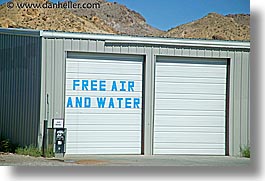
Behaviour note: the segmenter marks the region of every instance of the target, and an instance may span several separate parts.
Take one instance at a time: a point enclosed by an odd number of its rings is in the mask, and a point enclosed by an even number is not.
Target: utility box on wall
[[[36,144],[41,146],[43,134],[43,121],[48,119],[48,128],[56,125],[60,127],[60,120],[63,120],[63,126],[56,131],[56,142],[55,150],[60,151],[64,150],[66,154],[143,154],[147,155],[158,154],[218,155],[239,155],[240,146],[248,145],[250,141],[249,100],[249,64],[250,42],[209,40],[181,39],[89,34],[13,29],[0,29],[0,52],[1,62],[0,79],[1,89],[0,94],[1,106],[6,104],[7,108],[1,108],[0,126],[1,132],[22,145]],[[64,138],[65,128],[67,129],[67,139]],[[59,118],[54,125],[53,118]],[[24,114],[17,115],[22,109]],[[34,130],[28,133],[23,130]],[[27,127],[27,129],[18,129],[22,127]]]

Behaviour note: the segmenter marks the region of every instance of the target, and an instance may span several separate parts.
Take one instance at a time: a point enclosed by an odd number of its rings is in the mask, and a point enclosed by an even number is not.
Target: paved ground
[[[145,156],[141,155],[140,156],[132,155],[104,155],[89,155],[83,156],[85,155],[80,156],[67,156],[64,158],[65,162],[72,163],[88,164],[93,163],[96,165],[109,166],[246,166],[250,165],[250,159],[244,158],[233,157],[215,156],[188,156],[166,155]]]
[[[246,166],[250,165],[250,159],[244,158],[231,157],[215,156],[177,156],[173,155],[169,156],[168,155],[158,156],[126,155],[85,155],[67,156],[63,159],[59,159],[51,158],[47,159],[43,158],[36,158],[28,156],[19,155],[13,154],[0,154],[0,166]]]

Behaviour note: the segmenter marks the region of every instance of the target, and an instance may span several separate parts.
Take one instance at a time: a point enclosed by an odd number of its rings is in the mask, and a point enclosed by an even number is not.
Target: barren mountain
[[[170,30],[163,35],[166,37],[187,38],[210,39],[233,40],[250,40],[250,15],[244,14],[229,15],[225,16],[215,13],[209,13],[208,15],[198,20],[182,25],[176,27]]]
[[[166,32],[154,28],[147,24],[143,16],[133,10],[128,9],[126,6],[113,2],[109,2],[105,0],[79,0],[75,3],[83,4],[84,3],[92,5],[96,3],[100,5],[98,8],[74,9],[38,8],[40,9],[30,8],[25,8],[19,9],[15,7],[11,9],[8,9],[5,4],[0,5],[0,27],[11,28],[24,28],[48,30],[54,30],[70,32],[84,32],[110,34],[121,34],[147,36],[157,36],[181,38],[213,39],[232,40],[250,40],[250,15],[246,14],[230,14],[225,16],[215,13],[210,13],[202,18],[186,24],[181,25],[171,29]],[[42,3],[50,2],[47,0],[12,0],[14,4],[23,2],[34,3]]]
[[[70,9],[70,11],[77,15],[81,17],[86,18],[91,21],[97,20],[101,20],[102,21],[106,24],[111,27],[120,34],[138,35],[145,36],[157,36],[164,32],[148,25],[144,17],[138,13],[134,11],[129,9],[125,6],[117,3],[108,2],[105,0],[78,0],[77,3],[92,3],[90,4],[98,3],[100,4],[100,8],[82,9]]]
[[[0,27],[9,28],[24,28],[35,29],[50,30],[54,30],[72,32],[80,32],[103,33],[117,33],[113,29],[99,22],[93,22],[83,18],[75,15],[68,11],[64,9],[47,8],[43,9],[41,8],[37,9],[31,8],[24,8],[20,9],[15,7],[11,9],[7,8],[6,4],[2,4],[0,7]],[[14,4],[24,2],[34,3],[36,2],[40,3],[44,3],[49,0],[39,0],[35,1],[31,0],[13,0]]]

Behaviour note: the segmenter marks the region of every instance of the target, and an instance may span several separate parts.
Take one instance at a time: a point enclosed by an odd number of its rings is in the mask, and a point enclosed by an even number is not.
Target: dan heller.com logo
[[[6,5],[8,9],[17,8],[21,9],[24,8],[33,8],[37,9],[41,8],[46,9],[50,9],[55,8],[55,9],[59,8],[64,9],[96,9],[100,8],[100,3],[76,3],[69,1],[65,2],[61,2],[53,3],[48,1],[44,3],[36,3],[20,2],[22,3],[14,2],[10,2],[12,1],[8,2],[7,3]]]

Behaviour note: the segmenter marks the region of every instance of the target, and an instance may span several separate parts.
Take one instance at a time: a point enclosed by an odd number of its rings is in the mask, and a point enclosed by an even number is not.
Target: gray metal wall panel
[[[105,46],[104,51],[106,53],[112,53],[113,47],[111,46]],[[136,47],[135,48],[136,50]]]
[[[137,49],[137,54],[144,54],[144,46],[140,45],[136,47]]]
[[[154,95],[153,91],[154,85],[153,80],[152,80],[154,76],[153,67],[154,69],[154,58],[151,47],[147,47],[145,48],[146,60],[144,66],[145,70],[144,71],[145,78],[144,81],[145,85],[144,86],[144,93],[145,97],[144,99],[145,103],[144,116],[144,143],[145,141],[144,148],[144,152],[149,155],[152,154],[152,144],[149,143],[152,143],[153,135],[153,122],[152,124],[153,116],[153,101]]]
[[[160,50],[160,54],[162,54],[167,55],[168,53],[168,48],[164,47],[161,47]]]
[[[220,58],[228,58],[228,52],[226,51],[220,51]]]
[[[136,54],[137,53],[137,49],[136,46],[131,46],[127,47],[129,48],[129,53],[132,54]]]
[[[17,143],[23,146],[32,144],[37,146],[38,140],[40,117],[40,100],[41,66],[41,39],[37,37],[6,35],[0,34],[0,40],[1,44],[0,51],[0,88],[1,86],[0,99],[1,103],[0,108],[0,124],[1,122],[0,132],[3,136],[12,140],[12,142]]]
[[[96,52],[97,50],[97,41],[96,40],[93,40],[89,41],[89,51],[92,52]],[[119,47],[118,46],[118,48],[119,48]]]
[[[205,49],[205,55],[203,56],[208,57],[212,57],[212,51],[208,49]]]
[[[220,51],[218,50],[213,50],[212,53],[212,57],[220,57]]]
[[[248,111],[249,105],[248,99],[249,91],[248,77],[249,61],[248,63],[249,58],[249,54],[245,52],[242,52],[242,60],[241,58],[242,65],[241,78],[242,76],[241,83],[241,123],[241,143],[240,141],[241,146],[245,146],[249,143],[248,130],[248,126],[249,118],[248,120],[249,114],[249,109]]]
[[[64,44],[63,40],[59,39],[54,42],[54,46],[56,47],[56,52],[55,50],[53,65],[54,63],[54,76],[55,76],[57,80],[64,80],[64,68],[65,62],[64,64],[65,59],[64,54]],[[58,116],[59,118],[63,117],[64,113],[63,109],[64,105],[63,102],[64,98],[62,93],[64,92],[64,86],[63,81],[58,81],[60,82],[55,82],[53,92],[54,97],[55,101],[53,103],[53,109],[55,113],[54,115],[57,119]]]
[[[64,50],[66,51],[71,50],[71,45],[72,47],[71,40],[70,39],[66,39],[65,41],[64,39]],[[88,47],[88,44],[86,40],[86,47]]]
[[[182,49],[178,48],[175,48],[175,52],[174,50],[175,54],[174,52],[175,56],[181,55]]]
[[[74,51],[80,51],[80,46],[79,48],[80,42],[79,44],[80,40],[72,39],[71,45],[72,43],[71,48],[71,50]]]
[[[105,48],[105,46],[104,48],[105,42],[103,41],[97,41],[97,51],[100,52],[104,52]]]
[[[240,152],[241,140],[241,121],[242,116],[241,111],[241,101],[242,103],[241,96],[242,77],[241,71],[242,73],[242,67],[241,52],[236,52],[235,55],[234,66],[235,64],[234,74],[234,78],[233,82],[234,86],[234,93],[233,97],[234,101],[234,115],[233,119],[234,123],[234,131],[233,129],[234,135],[234,145],[233,143],[234,149],[234,153],[237,154]]]
[[[190,49],[184,48],[182,50],[182,56],[190,56]]]
[[[173,56],[175,53],[175,49],[174,48],[170,48],[168,51],[168,55]]]
[[[228,52],[228,56],[230,59],[230,75],[229,92],[229,126],[229,153],[233,155],[234,153],[234,119],[234,98],[233,100],[234,92],[234,81],[235,63],[235,56],[234,52]]]
[[[45,39],[47,49],[46,56],[51,60],[47,60],[47,84],[51,84],[50,81],[57,85],[64,85],[65,73],[61,72],[65,67],[61,58],[56,66],[62,74],[58,77],[54,77],[55,75],[53,72],[59,71],[51,67],[55,66],[51,63],[54,62],[55,53],[70,51],[95,52],[100,53],[117,53],[146,55],[145,86],[146,95],[145,99],[146,103],[145,112],[145,141],[145,150],[146,154],[151,154],[152,150],[152,144],[149,143],[152,138],[153,117],[154,85],[155,57],[160,55],[193,57],[222,58],[231,58],[231,63],[230,67],[231,71],[230,76],[230,84],[229,115],[230,119],[229,126],[230,131],[229,134],[229,151],[230,155],[238,155],[240,144],[242,144],[246,138],[249,139],[249,132],[249,124],[248,120],[249,114],[247,110],[245,115],[241,115],[242,111],[249,109],[248,104],[248,98],[245,102],[240,100],[250,91],[245,90],[249,85],[244,83],[249,81],[249,76],[242,76],[242,71],[247,71],[249,75],[249,68],[248,64],[249,60],[249,52],[245,52],[246,56],[245,61],[241,66],[242,57],[241,59],[242,50],[226,49],[214,49],[201,47],[197,48],[193,47],[189,48],[184,48],[180,46],[160,46],[158,45],[152,46],[139,43],[135,44],[135,43],[130,44],[126,43],[106,43],[101,40],[90,40],[66,39],[62,39],[64,47],[63,50],[56,45],[51,41],[57,41],[60,39]],[[50,108],[50,118],[54,117],[53,108]],[[47,92],[50,92],[55,87],[47,86]],[[63,99],[54,99],[60,101],[59,105],[64,105]],[[248,133],[245,133],[244,129],[248,129]],[[50,100],[54,100],[52,96],[51,94]],[[63,66],[63,69],[58,68]],[[235,51],[237,55],[235,58]],[[240,125],[248,123],[247,125]],[[244,92],[240,90],[244,89]]]
[[[80,40],[79,43],[80,51],[87,51],[88,49],[88,42],[85,40]]]
[[[197,55],[197,50],[195,49],[190,49],[190,55],[188,56],[196,57]]]
[[[205,52],[204,49],[197,49],[197,56],[202,57],[203,57]]]
[[[129,49],[128,46],[121,46],[121,51],[120,49],[121,52],[119,53],[127,54],[125,53],[129,53]]]
[[[54,95],[52,91],[53,89],[54,91],[54,85],[55,81],[51,81],[54,79],[54,70],[53,72],[54,64],[54,51],[55,53],[54,46],[54,40],[52,39],[50,39],[45,42],[46,52],[45,51],[47,59],[46,60],[47,65],[46,66],[47,68],[45,73],[46,81],[46,106],[47,108],[46,112],[47,118],[49,120],[51,115],[53,115],[53,106],[52,102],[54,99]],[[49,121],[48,126],[51,127],[51,122],[50,123]]]

